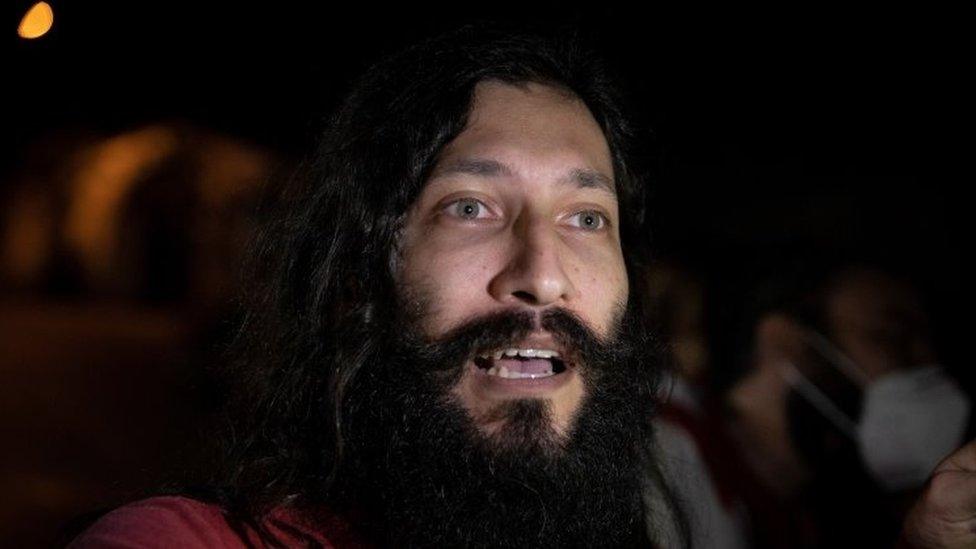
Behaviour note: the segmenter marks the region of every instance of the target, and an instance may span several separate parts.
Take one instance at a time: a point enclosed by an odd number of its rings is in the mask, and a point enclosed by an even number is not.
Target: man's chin
[[[480,440],[480,445],[489,453],[497,456],[501,454],[516,455],[534,454],[542,456],[556,454],[563,446],[565,436],[557,431],[553,423],[551,403],[545,399],[534,398],[513,399],[497,403],[479,417],[470,417],[477,432],[472,436]]]

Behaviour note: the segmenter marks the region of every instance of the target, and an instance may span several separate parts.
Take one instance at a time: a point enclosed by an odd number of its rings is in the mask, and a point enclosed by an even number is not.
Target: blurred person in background
[[[771,296],[753,318],[747,373],[728,392],[729,429],[738,451],[754,476],[755,488],[747,491],[758,546],[791,547],[892,546],[897,538],[908,508],[938,464],[971,436],[971,400],[936,359],[927,318],[917,292],[907,281],[877,268],[850,264],[824,270],[791,273],[785,286],[774,282],[765,288]]]
[[[666,344],[666,352],[671,366],[662,387],[658,412],[654,421],[661,465],[666,480],[685,512],[690,525],[691,545],[695,548],[743,548],[749,546],[748,518],[741,494],[741,469],[734,450],[721,428],[721,414],[713,390],[714,382],[706,329],[706,288],[702,280],[691,271],[664,259],[657,259],[640,280],[646,287],[647,304],[645,308],[651,323]],[[658,508],[652,506],[648,521],[655,523],[667,523],[667,516],[658,516]]]

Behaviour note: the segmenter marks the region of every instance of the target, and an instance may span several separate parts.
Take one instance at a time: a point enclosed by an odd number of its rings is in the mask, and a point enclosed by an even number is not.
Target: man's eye
[[[462,198],[448,205],[445,211],[450,215],[467,220],[477,219],[486,217],[489,213],[487,208],[481,201],[471,198]]]
[[[605,216],[599,212],[592,210],[586,210],[572,214],[571,221],[571,225],[589,231],[595,231],[603,229],[607,225],[607,220]]]

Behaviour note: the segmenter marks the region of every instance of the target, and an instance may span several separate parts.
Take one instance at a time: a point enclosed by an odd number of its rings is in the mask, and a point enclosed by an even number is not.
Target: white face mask
[[[812,331],[807,339],[811,347],[819,352],[826,361],[864,389],[860,419],[855,422],[793,365],[787,363],[785,378],[792,388],[838,428],[856,442],[867,470],[882,487],[892,492],[920,487],[942,459],[963,443],[971,406],[967,396],[941,366],[929,365],[890,372],[869,383],[863,371],[828,339]]]
[[[863,459],[876,480],[886,489],[894,491],[920,487],[939,463],[963,442],[970,412],[970,402],[958,385],[941,366],[930,365],[886,374],[869,384],[865,389],[861,416],[857,429],[859,448]]]

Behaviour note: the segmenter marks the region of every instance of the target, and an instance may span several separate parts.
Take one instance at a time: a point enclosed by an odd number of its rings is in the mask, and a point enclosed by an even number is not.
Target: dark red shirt
[[[268,546],[255,529],[230,521],[220,506],[184,497],[167,496],[150,498],[132,503],[109,512],[71,543],[68,549],[90,549],[181,548],[192,549],[215,548],[238,549]],[[317,547],[341,549],[366,547],[352,533],[347,523],[337,516],[324,514],[314,518],[289,508],[280,508],[271,512],[263,524],[269,535],[284,547]]]

